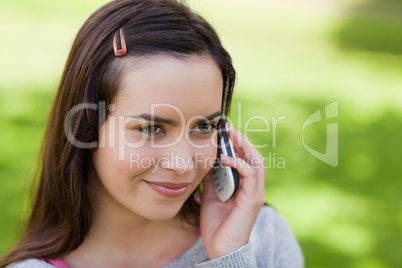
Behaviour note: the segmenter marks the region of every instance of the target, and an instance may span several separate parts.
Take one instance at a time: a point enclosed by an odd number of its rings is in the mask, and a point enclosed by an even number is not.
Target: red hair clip
[[[113,44],[115,56],[119,57],[125,55],[127,52],[127,50],[124,36],[123,29],[121,26],[119,30],[120,34],[121,49],[118,49],[117,46],[117,42],[116,38],[117,30],[116,33],[115,31]]]

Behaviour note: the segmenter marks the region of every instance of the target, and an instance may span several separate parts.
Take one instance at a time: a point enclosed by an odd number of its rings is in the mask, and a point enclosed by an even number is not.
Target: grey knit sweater
[[[299,245],[284,218],[270,206],[263,206],[256,221],[250,237],[250,242],[237,250],[229,254],[217,259],[209,260],[202,237],[182,255],[163,268],[185,268],[189,267],[198,268],[241,268],[246,267],[283,268],[304,267],[304,259]],[[54,266],[38,259],[30,259],[9,265],[7,268],[54,268]]]

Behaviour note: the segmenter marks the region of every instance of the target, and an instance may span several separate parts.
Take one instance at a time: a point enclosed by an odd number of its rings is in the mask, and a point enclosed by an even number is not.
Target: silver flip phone
[[[211,175],[216,193],[220,201],[224,202],[230,199],[234,195],[238,188],[239,184],[239,175],[238,171],[234,168],[226,166],[220,162],[220,156],[221,153],[227,156],[232,157],[236,157],[234,149],[231,141],[228,136],[227,129],[218,124],[218,155],[214,165],[211,170]]]

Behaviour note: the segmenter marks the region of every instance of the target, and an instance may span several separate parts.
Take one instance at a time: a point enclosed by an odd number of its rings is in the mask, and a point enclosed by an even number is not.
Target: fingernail
[[[225,155],[221,154],[220,157],[222,163],[229,163],[230,161],[229,160]]]

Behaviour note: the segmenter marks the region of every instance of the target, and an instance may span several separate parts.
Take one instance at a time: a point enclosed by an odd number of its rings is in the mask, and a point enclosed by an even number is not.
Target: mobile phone
[[[231,198],[235,193],[239,186],[239,173],[235,168],[226,166],[220,161],[220,157],[221,153],[227,156],[232,157],[236,157],[232,142],[229,138],[228,134],[228,130],[222,124],[218,124],[218,154],[214,165],[211,170],[211,175],[215,191],[220,201],[225,202]]]

